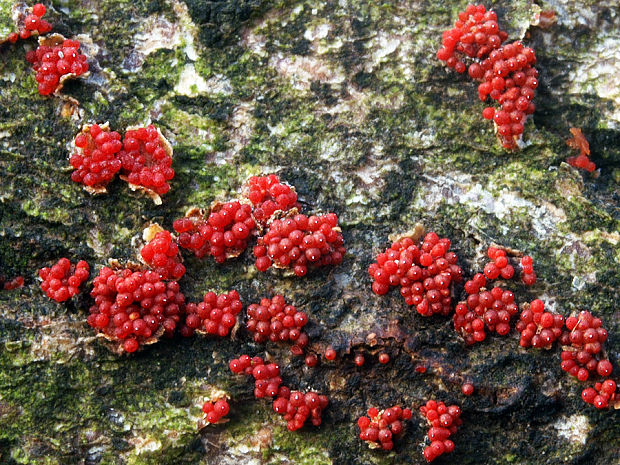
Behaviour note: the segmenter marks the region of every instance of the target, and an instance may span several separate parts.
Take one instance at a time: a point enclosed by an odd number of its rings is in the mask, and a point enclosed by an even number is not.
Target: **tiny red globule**
[[[383,410],[373,407],[368,410],[368,416],[363,416],[357,419],[357,424],[360,429],[359,438],[368,443],[370,447],[380,448],[384,450],[393,450],[395,440],[399,437],[404,430],[404,425],[403,421],[411,419],[412,414],[411,409],[407,408],[403,409],[399,406],[394,406]]]
[[[243,305],[238,292],[235,289],[219,295],[212,291],[205,294],[202,302],[197,303],[187,303],[185,307],[185,320],[180,330],[182,335],[186,337],[192,336],[195,331],[203,332],[209,335],[224,337],[228,336],[231,330],[237,322],[237,315],[241,312]]]
[[[454,443],[448,438],[457,431],[458,427],[462,424],[462,420],[460,419],[461,411],[457,405],[446,406],[443,402],[438,402],[434,400],[430,400],[419,409],[431,426],[427,435],[431,445],[425,447],[423,454],[426,459],[429,463],[445,453],[451,453],[454,449]]]
[[[121,162],[118,155],[122,147],[121,136],[118,132],[110,131],[107,123],[100,125],[96,124],[86,125],[74,140],[75,150],[68,161],[75,170],[71,176],[73,181],[82,184],[94,192],[105,192],[105,188],[114,178],[121,168]]]
[[[256,258],[256,268],[263,273],[273,265],[277,268],[292,268],[295,274],[300,277],[306,275],[309,268],[314,268],[339,265],[342,261],[345,253],[344,240],[338,224],[338,216],[332,212],[324,215],[314,216],[308,216],[301,214],[292,215],[282,219],[273,220],[264,236],[260,237],[253,251]]]
[[[113,269],[109,267],[103,267],[98,275],[94,280],[91,295],[94,299],[94,304],[90,309],[90,314],[87,320],[88,324],[105,335],[107,339],[116,342],[119,351],[134,352],[146,343],[153,342],[162,334],[168,337],[173,335],[180,321],[185,304],[185,299],[176,281],[163,281],[158,273],[150,270],[136,270],[128,268]]]
[[[521,278],[522,282],[527,286],[531,286],[537,282],[537,276],[534,270],[533,265],[533,258],[527,255],[522,257],[520,262],[522,271]]]
[[[224,417],[229,414],[230,408],[229,404],[226,399],[218,399],[214,401],[212,400],[203,403],[202,409],[205,419],[208,424],[213,424],[217,423]]]
[[[298,206],[297,195],[293,187],[285,183],[280,182],[278,176],[274,174],[264,176],[253,176],[248,179],[245,189],[245,196],[251,201],[253,208],[253,215],[257,223],[264,227],[276,212],[285,212],[293,208]]]
[[[80,43],[75,40],[65,39],[58,36],[49,41],[50,45],[46,45],[47,40],[35,50],[31,51],[26,54],[26,60],[31,63],[36,74],[35,78],[38,83],[38,90],[41,95],[49,95],[60,90],[65,79],[79,76],[87,72],[89,68],[87,57],[79,52]]]
[[[375,294],[382,295],[387,293],[391,287],[401,286],[400,292],[408,305],[415,306],[417,312],[424,316],[430,316],[435,314],[448,315],[452,312],[451,284],[462,280],[462,271],[458,264],[458,258],[455,253],[450,251],[450,240],[446,238],[440,238],[435,232],[430,232],[425,235],[423,240],[417,244],[411,237],[404,237],[392,243],[390,247],[378,255],[375,262],[369,266],[368,272],[373,280],[372,289]]]
[[[609,360],[604,356],[603,343],[607,340],[608,334],[607,330],[603,328],[601,319],[593,316],[589,311],[581,311],[577,317],[573,316],[567,318],[565,323],[567,330],[562,333],[560,340],[564,349],[561,354],[561,369],[581,381],[587,381],[591,374],[597,374],[602,377],[610,376],[613,367]]]
[[[196,257],[201,258],[212,255],[217,263],[224,263],[227,259],[238,257],[246,248],[255,231],[256,226],[250,205],[234,200],[224,203],[214,202],[207,216],[202,210],[195,208],[190,209],[184,217],[174,221],[173,228],[179,234],[178,243],[180,247],[192,251]]]
[[[58,262],[51,267],[44,267],[39,272],[39,276],[42,280],[41,287],[48,297],[58,302],[63,302],[78,294],[80,285],[87,280],[89,275],[89,267],[88,263],[82,260],[73,265],[68,258],[61,258]]]
[[[140,255],[143,260],[147,264],[165,280],[170,279],[179,280],[185,273],[185,266],[181,263],[178,246],[170,232],[163,230],[156,233],[150,241],[141,248]]]

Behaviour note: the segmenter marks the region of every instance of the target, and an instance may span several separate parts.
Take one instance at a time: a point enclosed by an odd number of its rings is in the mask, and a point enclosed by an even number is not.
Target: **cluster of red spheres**
[[[203,301],[197,304],[188,302],[185,307],[185,320],[180,329],[181,333],[184,337],[191,337],[195,331],[201,331],[211,335],[222,337],[226,337],[237,322],[237,316],[241,311],[243,307],[239,294],[236,290],[232,290],[227,293],[220,294],[218,295],[212,291],[205,294]]]
[[[420,410],[427,420],[431,427],[428,432],[428,437],[431,442],[424,450],[424,457],[429,463],[443,454],[452,452],[454,449],[454,443],[448,438],[457,431],[458,427],[462,424],[462,420],[460,419],[461,411],[457,405],[446,406],[443,402],[437,402],[433,400],[429,400]]]
[[[567,144],[571,147],[579,151],[579,155],[568,157],[566,161],[570,165],[574,167],[583,169],[589,172],[593,172],[596,168],[596,164],[589,159],[590,152],[589,143],[579,128],[570,127],[570,131],[573,136],[571,139],[567,140]]]
[[[492,107],[485,108],[482,113],[484,118],[494,121],[497,126],[497,133],[504,147],[508,149],[514,149],[523,132],[525,119],[536,110],[533,102],[534,92],[538,85],[538,72],[533,66],[536,62],[534,49],[524,47],[519,41],[501,46],[508,36],[506,32],[499,29],[496,12],[486,10],[484,5],[469,5],[460,15],[453,28],[443,33],[443,46],[437,53],[437,58],[445,62],[447,66],[462,74],[467,70],[470,77],[481,82],[478,88],[479,99],[483,101],[490,97],[501,105],[501,109],[497,110]]]
[[[409,408],[402,409],[400,406],[394,406],[381,411],[373,407],[368,410],[368,416],[363,416],[358,419],[357,423],[360,430],[359,436],[361,440],[368,442],[370,446],[380,447],[385,450],[392,450],[394,445],[394,441],[404,430],[403,420],[409,420],[413,414]]]
[[[103,188],[112,181],[121,168],[121,162],[117,154],[122,149],[121,136],[117,131],[110,131],[107,125],[92,124],[85,126],[81,132],[77,135],[74,142],[76,150],[69,159],[70,163],[75,170],[71,176],[73,181],[92,188]]]
[[[250,205],[235,200],[224,203],[214,203],[206,219],[201,210],[193,209],[188,212],[188,216],[174,221],[173,227],[179,234],[179,245],[183,248],[193,251],[194,255],[199,258],[212,255],[217,263],[223,263],[229,258],[236,257],[247,248],[250,239],[255,229],[255,222],[252,216],[252,210]]]
[[[253,176],[249,178],[246,184],[246,195],[252,204],[253,208],[253,215],[256,222],[262,226],[266,226],[267,222],[277,211],[284,212],[298,206],[297,199],[297,195],[294,188],[285,183],[280,182],[278,176],[274,174],[270,174],[266,176]]]
[[[172,336],[180,320],[185,304],[185,299],[176,281],[164,282],[155,271],[135,271],[129,268],[114,270],[108,267],[103,267],[93,283],[91,294],[95,302],[91,309],[87,321],[90,326],[100,331],[109,339],[119,343],[119,347],[126,352],[135,352],[142,345],[153,338],[159,337],[162,333],[168,336]]]
[[[521,333],[520,343],[521,347],[528,348],[528,347],[550,349],[555,341],[561,337],[564,324],[564,318],[562,315],[544,311],[544,302],[539,299],[535,299],[521,313],[520,318],[516,325],[516,330]]]
[[[520,262],[522,270],[521,279],[524,284],[528,286],[531,286],[537,282],[537,276],[533,268],[533,258],[527,255],[522,257]]]
[[[18,32],[11,33],[7,36],[6,40],[11,43],[16,43],[20,39],[29,39],[33,33],[40,35],[49,33],[52,29],[51,24],[42,18],[45,14],[47,10],[43,4],[37,3],[30,9],[30,13],[26,15],[23,21],[23,24]]]
[[[77,264],[73,265],[68,258],[62,258],[50,268],[46,267],[40,269],[39,276],[42,280],[40,287],[46,294],[49,298],[59,302],[63,302],[78,294],[80,285],[87,280],[89,276],[89,266],[86,261],[80,260]]]
[[[502,336],[507,335],[510,331],[510,321],[512,316],[518,313],[518,307],[514,300],[514,295],[512,291],[498,287],[495,287],[489,291],[483,288],[484,276],[478,273],[473,280],[479,287],[479,291],[468,295],[466,302],[460,302],[456,307],[453,321],[455,330],[462,335],[468,345],[483,341],[486,337],[485,328]]]
[[[493,280],[497,279],[501,276],[502,279],[511,279],[514,275],[515,271],[513,266],[509,262],[505,250],[493,247],[489,247],[487,253],[488,256],[492,261],[486,264],[484,268],[484,274],[488,280]]]
[[[411,237],[405,237],[393,242],[391,246],[382,253],[378,254],[376,261],[369,266],[368,272],[374,281],[372,285],[373,292],[379,295],[386,294],[392,286],[401,286],[401,293],[408,305],[415,306],[418,313],[424,316],[430,316],[436,314],[448,315],[452,312],[451,284],[462,280],[462,271],[458,264],[458,259],[455,253],[449,251],[451,243],[448,238],[440,238],[435,232],[428,232],[421,243],[416,244]]]
[[[246,324],[247,328],[253,335],[254,341],[260,343],[268,341],[279,342],[298,341],[303,332],[303,327],[307,324],[308,320],[306,313],[297,310],[295,306],[287,304],[283,296],[277,295],[270,299],[264,298],[257,304],[250,304],[247,309],[248,319]]]
[[[35,78],[38,83],[38,90],[41,95],[49,95],[59,90],[64,79],[79,76],[87,72],[89,68],[87,61],[87,57],[79,52],[80,43],[75,40],[66,39],[55,45],[40,45],[37,49],[26,54],[26,60],[33,65],[33,69],[36,73]]]
[[[336,214],[330,213],[324,215],[308,217],[302,214],[296,214],[283,219],[276,219],[272,221],[265,235],[259,238],[258,243],[254,248],[254,254],[256,258],[256,268],[260,271],[265,271],[273,265],[278,268],[292,268],[296,276],[305,276],[309,268],[336,265],[341,263],[345,252],[343,236],[338,225],[338,218]]]
[[[141,259],[165,280],[169,279],[178,280],[185,274],[185,267],[180,260],[178,245],[172,236],[170,232],[163,230],[156,233],[152,239],[148,243],[144,245],[140,251]]]
[[[603,344],[606,340],[608,335],[606,329],[602,327],[602,322],[599,318],[595,317],[588,311],[581,311],[577,317],[570,316],[566,320],[566,326],[568,330],[561,335],[561,342],[565,349],[561,354],[562,361],[561,366],[562,370],[582,381],[586,381],[593,372],[605,378],[612,373],[612,365],[608,359],[602,357]]]
[[[23,276],[16,276],[15,278],[8,280],[7,281],[4,277],[0,277],[0,285],[2,289],[3,290],[7,291],[8,290],[13,290],[24,286],[25,280]]]
[[[617,386],[616,382],[610,379],[608,379],[602,382],[597,382],[593,388],[587,388],[582,391],[582,398],[585,402],[593,405],[599,409],[605,409],[612,403],[617,406],[618,402],[618,398],[616,391]]]
[[[246,354],[230,361],[229,368],[233,373],[251,375],[255,378],[254,394],[256,398],[275,397],[273,404],[274,411],[283,416],[290,431],[301,429],[309,417],[314,426],[320,426],[322,410],[328,405],[328,397],[314,392],[303,393],[299,391],[292,391],[286,386],[282,385],[279,366],[274,363],[265,364],[262,358],[258,357],[251,358]]]
[[[213,424],[218,422],[229,413],[230,408],[228,403],[226,399],[219,399],[215,401],[211,400],[204,403],[202,407],[202,410],[205,415],[205,419],[208,424]]]
[[[150,125],[145,128],[140,128],[127,130],[123,139],[123,147],[119,154],[122,165],[122,171],[130,184],[142,187],[159,195],[167,193],[170,189],[169,182],[175,175],[172,165],[171,150],[168,143],[155,126]]]

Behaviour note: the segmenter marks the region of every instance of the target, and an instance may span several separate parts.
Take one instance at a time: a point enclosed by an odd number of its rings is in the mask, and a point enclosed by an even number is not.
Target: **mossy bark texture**
[[[447,318],[422,318],[409,309],[397,291],[381,297],[372,294],[366,268],[388,244],[388,235],[420,224],[450,238],[468,277],[483,267],[485,249],[493,242],[533,255],[539,280],[531,289],[510,282],[519,303],[542,297],[550,308],[567,315],[586,308],[602,318],[609,332],[607,354],[619,373],[620,214],[618,208],[620,172],[620,24],[612,2],[566,1],[491,1],[504,29],[536,50],[540,75],[535,114],[526,124],[523,150],[510,154],[500,148],[478,100],[475,82],[447,70],[434,58],[443,32],[467,3],[446,1],[302,0],[52,0],[47,16],[57,32],[80,40],[92,66],[89,77],[66,84],[64,92],[81,102],[77,108],[60,99],[41,97],[24,54],[34,46],[33,40],[0,46],[0,274],[25,276],[24,288],[0,292],[0,464],[421,464],[426,426],[416,413],[392,452],[372,451],[359,440],[355,421],[369,406],[419,405],[430,397],[461,405],[464,424],[454,438],[456,450],[436,463],[481,464],[588,464],[619,463],[620,423],[615,411],[597,411],[579,398],[583,385],[560,371],[559,348],[548,351],[522,350],[515,333],[466,348]],[[38,287],[37,270],[63,257],[88,260],[94,273],[111,258],[132,259],[141,230],[153,220],[167,228],[190,207],[234,197],[247,176],[273,172],[296,187],[306,212],[336,212],[340,217],[348,252],[341,266],[312,273],[302,279],[255,271],[250,251],[223,265],[188,257],[181,290],[195,302],[208,290],[238,289],[246,304],[280,292],[310,316],[311,349],[320,354],[330,344],[339,352],[338,360],[309,369],[285,347],[254,344],[241,328],[230,341],[202,338],[163,340],[132,356],[117,356],[106,350],[85,322],[90,303],[87,294],[63,306],[47,299]],[[128,126],[155,123],[173,144],[175,177],[160,207],[114,180],[107,195],[92,197],[70,180],[69,144],[83,123],[108,121],[119,132]],[[331,401],[320,426],[291,434],[266,401],[254,401],[250,381],[231,375],[226,364],[236,355],[266,353],[280,362],[287,386],[327,393]],[[214,387],[227,390],[231,396],[230,422],[197,432],[201,400]],[[574,153],[565,143],[572,125],[583,129],[601,175],[594,177],[563,162]],[[10,31],[12,0],[0,0],[0,32]],[[540,10],[555,10],[557,22],[545,30],[532,24]],[[463,397],[460,385],[467,380],[476,386],[475,396]],[[367,365],[357,369],[352,362],[355,352],[366,353]],[[383,349],[392,356],[389,365],[378,365],[375,355]],[[413,370],[419,364],[428,368],[424,375]]]

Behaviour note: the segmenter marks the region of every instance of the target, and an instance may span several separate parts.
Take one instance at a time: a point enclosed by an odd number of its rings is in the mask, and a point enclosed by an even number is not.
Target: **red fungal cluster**
[[[484,268],[484,274],[488,279],[493,280],[498,278],[501,276],[502,279],[511,279],[514,275],[515,270],[508,260],[505,250],[493,247],[489,247],[487,253],[488,256],[492,261],[486,264]]]
[[[180,321],[182,311],[185,305],[185,299],[176,281],[164,282],[155,271],[136,271],[127,268],[115,270],[105,266],[94,280],[91,295],[96,303],[90,308],[90,314],[87,320],[90,326],[100,331],[109,339],[118,343],[118,349],[134,353],[141,345],[156,340],[162,333],[171,337]]]
[[[528,286],[531,286],[536,283],[537,279],[536,273],[533,268],[533,259],[529,256],[526,255],[521,258],[521,262],[522,272],[521,278],[522,282]]]
[[[360,430],[359,438],[367,442],[371,448],[381,448],[385,450],[392,450],[394,444],[394,440],[404,431],[403,420],[409,420],[413,414],[409,408],[402,409],[400,406],[394,406],[380,411],[375,407],[368,409],[368,416],[363,416],[358,419],[357,423]]]
[[[336,214],[330,213],[319,216],[308,216],[301,214],[297,214],[281,219],[276,219],[272,221],[266,234],[258,239],[258,243],[254,248],[257,269],[264,272],[273,265],[278,268],[292,268],[296,276],[305,276],[309,268],[341,264],[345,252],[344,241],[338,223],[338,218]]]
[[[156,235],[140,250],[140,254],[145,263],[151,267],[164,280],[173,279],[178,281],[185,273],[185,266],[180,262],[179,249],[170,232],[162,230],[154,234]]]
[[[420,410],[427,420],[431,427],[428,432],[428,437],[431,442],[424,450],[424,457],[429,463],[443,454],[452,452],[454,448],[454,443],[448,439],[451,435],[455,433],[462,422],[460,418],[461,410],[457,405],[451,405],[448,407],[442,402],[437,402],[433,400],[429,400]]]
[[[461,302],[457,304],[453,321],[455,330],[462,335],[468,345],[483,341],[486,337],[485,328],[502,336],[507,335],[510,331],[510,320],[512,316],[518,313],[518,307],[514,300],[514,295],[512,291],[503,289],[499,287],[495,287],[489,291],[484,288],[486,281],[482,274],[476,274],[472,280],[467,282],[465,288],[468,295],[466,302]]]
[[[219,399],[215,401],[208,401],[203,404],[202,410],[205,415],[205,419],[208,424],[213,424],[218,422],[229,413],[230,408],[228,403],[226,399]]]
[[[229,367],[233,373],[251,375],[255,378],[254,394],[256,398],[275,397],[273,408],[276,413],[283,415],[288,424],[288,430],[293,431],[300,429],[310,417],[313,426],[320,426],[322,411],[328,404],[328,397],[314,392],[303,393],[298,391],[292,391],[287,387],[282,385],[279,367],[276,363],[265,364],[261,357],[251,358],[245,354],[236,359],[231,360]]]
[[[564,348],[561,354],[562,361],[561,366],[562,370],[582,381],[586,381],[591,373],[597,373],[604,378],[612,373],[612,365],[606,358],[602,358],[603,345],[609,333],[602,327],[602,322],[599,318],[593,317],[589,311],[581,311],[578,317],[567,317],[566,326],[569,332],[565,331],[560,338]]]
[[[31,51],[26,54],[26,60],[31,63],[36,74],[35,78],[38,83],[38,90],[41,95],[48,95],[58,92],[62,87],[64,80],[73,77],[79,76],[87,72],[89,68],[87,61],[87,57],[79,52],[80,43],[75,40],[64,39],[62,36],[56,36],[44,41],[35,51]]]
[[[18,276],[10,280],[6,280],[3,276],[0,276],[0,285],[3,291],[4,290],[13,290],[24,286],[25,281],[23,276]]]
[[[223,263],[229,258],[237,257],[246,249],[250,238],[255,229],[255,223],[252,217],[250,205],[241,203],[235,200],[224,203],[214,203],[206,220],[203,211],[196,209],[191,209],[185,217],[174,221],[173,227],[179,234],[179,245],[183,248],[193,251],[198,258],[206,256],[213,256],[216,262]]]
[[[195,331],[201,331],[211,335],[215,335],[221,337],[227,337],[237,320],[237,316],[243,308],[238,291],[232,290],[227,293],[218,295],[213,292],[209,292],[205,294],[203,301],[197,304],[193,303],[187,303],[185,307],[185,320],[184,324],[181,328],[181,334],[186,337],[192,336]]]
[[[307,315],[303,312],[297,310],[295,306],[286,304],[284,297],[280,295],[276,295],[272,299],[262,298],[259,304],[252,304],[248,306],[247,311],[248,317],[247,328],[253,335],[254,341],[261,343],[269,340],[273,342],[279,342],[295,341],[298,345],[301,337],[302,343],[308,338],[303,332],[303,328],[308,321]]]
[[[533,103],[534,91],[538,85],[538,72],[533,66],[536,62],[536,57],[533,49],[525,47],[518,41],[511,44],[501,45],[508,37],[507,33],[499,29],[496,12],[487,11],[483,5],[468,5],[465,11],[460,13],[454,28],[443,33],[443,46],[437,53],[437,58],[445,62],[448,67],[453,68],[461,74],[467,70],[470,77],[481,82],[478,88],[479,99],[484,101],[489,97],[501,104],[501,110],[497,110],[492,107],[485,108],[482,113],[484,118],[494,120],[497,126],[497,133],[505,149],[517,149],[517,142],[522,137],[524,120],[536,110]],[[467,60],[471,64],[467,66],[463,60]]]
[[[298,391],[291,391],[287,386],[281,386],[277,397],[273,403],[273,408],[275,412],[283,416],[287,423],[287,428],[291,431],[295,431],[301,429],[309,417],[313,426],[320,426],[322,419],[321,417],[323,409],[327,407],[329,401],[327,396],[312,392],[305,393]]]
[[[101,126],[97,124],[86,125],[76,137],[74,142],[76,150],[70,158],[70,163],[75,170],[71,176],[73,181],[84,185],[96,192],[105,192],[105,186],[112,181],[121,168],[121,162],[117,154],[122,149],[121,136],[118,132],[110,131],[107,123]]]
[[[531,347],[538,348],[550,349],[555,341],[561,337],[564,324],[564,316],[544,311],[544,302],[538,299],[534,299],[521,313],[520,318],[516,325],[516,329],[521,333],[520,345],[525,348]]]
[[[280,182],[278,176],[274,174],[264,176],[253,176],[249,178],[246,184],[246,196],[253,205],[253,215],[256,222],[262,226],[266,226],[269,219],[278,211],[285,212],[297,206],[297,195],[294,188],[284,183]]]
[[[68,258],[62,258],[50,268],[46,267],[42,268],[39,272],[39,277],[43,280],[41,284],[41,288],[49,298],[59,302],[63,302],[71,298],[77,294],[82,283],[88,279],[89,273],[89,267],[88,263],[82,260],[73,266]]]
[[[451,282],[459,282],[462,278],[462,269],[457,265],[458,259],[455,253],[450,251],[450,240],[446,238],[440,238],[435,232],[429,232],[418,246],[411,237],[404,237],[392,243],[391,247],[378,255],[376,263],[370,265],[368,271],[373,280],[372,289],[377,295],[382,295],[388,292],[391,287],[401,285],[401,293],[408,305],[415,305],[418,313],[425,316],[436,314],[448,315],[452,312],[451,299]]]
[[[593,405],[599,409],[604,409],[608,407],[610,403],[615,405],[618,404],[618,397],[616,394],[616,390],[617,386],[615,381],[608,379],[602,382],[597,382],[593,388],[587,388],[582,391],[582,398],[585,402]]]
[[[42,4],[39,3],[34,5],[26,15],[20,28],[19,32],[13,32],[7,36],[6,41],[12,43],[16,43],[20,39],[27,39],[31,37],[31,35],[35,33],[41,35],[49,33],[53,27],[47,21],[42,19],[46,12],[46,7]]]
[[[584,169],[589,172],[593,172],[596,168],[596,165],[589,159],[590,151],[589,144],[582,132],[581,129],[572,127],[570,131],[573,136],[571,139],[567,140],[567,144],[571,147],[579,151],[579,155],[566,158],[567,163],[574,167]]]
[[[159,195],[167,193],[170,188],[168,181],[172,179],[175,173],[172,167],[172,151],[168,143],[155,126],[150,125],[145,128],[135,128],[127,130],[123,139],[123,147],[118,156],[122,164],[122,171],[131,185],[140,186]]]

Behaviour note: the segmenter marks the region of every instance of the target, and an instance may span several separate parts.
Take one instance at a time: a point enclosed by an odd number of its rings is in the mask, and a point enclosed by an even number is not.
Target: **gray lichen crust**
[[[79,107],[39,95],[25,55],[35,41],[0,46],[0,275],[27,277],[24,289],[0,292],[0,464],[223,464],[234,463],[357,464],[421,463],[425,426],[417,414],[392,453],[371,452],[359,439],[355,421],[369,406],[415,405],[431,397],[460,404],[464,413],[451,463],[530,464],[611,463],[619,445],[620,427],[612,412],[597,411],[580,400],[582,385],[560,371],[559,352],[522,351],[514,334],[466,349],[447,318],[419,318],[395,291],[381,298],[372,294],[366,269],[392,233],[409,229],[418,222],[450,238],[467,276],[482,269],[486,247],[493,242],[532,254],[540,281],[529,291],[510,283],[520,303],[539,296],[564,315],[587,308],[603,319],[610,335],[606,352],[617,368],[619,349],[620,232],[618,202],[620,171],[620,68],[617,14],[604,2],[492,2],[502,26],[536,50],[541,83],[536,96],[537,112],[526,124],[523,151],[506,154],[495,140],[492,126],[481,117],[475,82],[444,69],[434,56],[442,35],[467,3],[410,1],[156,0],[113,1],[53,0],[46,15],[57,33],[80,40],[90,61],[91,76],[67,84],[63,91],[81,102]],[[228,372],[227,361],[241,353],[262,354],[266,350],[241,332],[229,343],[203,338],[164,340],[128,358],[106,352],[85,322],[90,302],[86,296],[64,306],[48,300],[38,287],[37,270],[64,256],[88,260],[95,272],[111,258],[133,259],[135,240],[150,221],[168,227],[190,207],[232,198],[248,176],[272,171],[295,187],[307,211],[335,211],[340,217],[348,252],[343,264],[299,279],[255,271],[250,251],[224,265],[188,258],[181,289],[194,302],[208,290],[238,289],[246,304],[279,292],[310,315],[311,348],[320,353],[331,343],[340,357],[310,370],[285,347],[267,346],[269,353],[282,364],[286,385],[330,393],[322,427],[290,433],[268,403],[253,400],[251,383]],[[70,180],[69,143],[84,123],[107,121],[113,129],[153,122],[174,145],[176,175],[160,207],[128,189],[121,180],[113,181],[106,196],[91,197]],[[231,394],[231,422],[197,431],[201,398],[215,386]],[[565,144],[571,126],[583,128],[601,175],[597,178],[563,163],[572,152]],[[540,9],[555,9],[558,22],[547,30],[529,26]],[[0,35],[10,28],[11,1],[0,0]],[[367,366],[358,370],[351,362],[356,349],[367,353]],[[459,391],[464,379],[474,383],[477,395],[465,399]],[[374,355],[381,349],[389,351],[391,363],[379,366]],[[429,367],[424,376],[413,370],[418,363]]]

